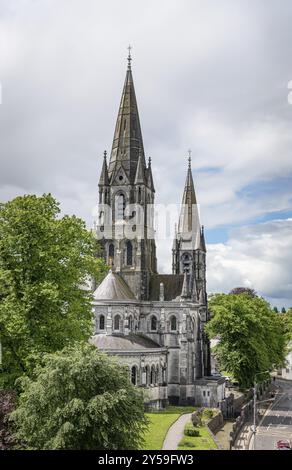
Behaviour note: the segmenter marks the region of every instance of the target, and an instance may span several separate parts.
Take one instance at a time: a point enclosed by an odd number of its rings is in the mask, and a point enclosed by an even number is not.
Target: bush
[[[198,437],[200,434],[199,430],[194,427],[192,423],[187,423],[185,426],[184,430],[184,434],[187,436],[193,436]]]
[[[209,420],[214,417],[215,413],[215,411],[214,410],[209,408],[205,408],[203,411],[203,419],[205,420]]]

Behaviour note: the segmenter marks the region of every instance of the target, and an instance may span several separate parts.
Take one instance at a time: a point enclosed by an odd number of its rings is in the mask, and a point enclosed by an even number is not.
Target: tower
[[[102,242],[105,258],[113,271],[119,273],[126,281],[137,299],[147,300],[149,296],[149,282],[151,274],[156,272],[156,251],[154,235],[152,206],[154,202],[155,191],[153,181],[151,165],[151,158],[146,165],[141,128],[132,74],[131,63],[131,56],[129,51],[127,70],[115,128],[110,158],[108,165],[105,152],[99,184],[99,200],[98,219],[96,227],[98,237]]]
[[[187,174],[183,194],[179,220],[178,226],[175,230],[172,253],[172,264],[173,274],[185,274],[184,289],[184,297],[191,297],[194,302],[198,301],[202,304],[206,304],[206,249],[204,233],[204,227],[200,225],[198,206],[195,192],[191,166],[191,158],[189,154]]]

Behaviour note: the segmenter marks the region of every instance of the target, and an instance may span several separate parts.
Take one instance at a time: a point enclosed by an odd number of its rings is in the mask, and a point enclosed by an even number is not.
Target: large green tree
[[[103,262],[95,257],[97,246],[92,234],[86,230],[85,223],[79,218],[66,216],[60,217],[59,205],[50,194],[40,197],[29,195],[18,197],[6,204],[0,204],[0,339],[2,346],[2,373],[0,377],[2,385],[12,384],[15,378],[24,373],[30,373],[39,357],[45,352],[51,352],[61,349],[72,341],[86,340],[90,335],[92,330],[91,293],[83,287],[89,275],[100,276],[105,268]]]
[[[23,390],[20,396],[18,408],[10,415],[18,441],[23,443],[23,447],[34,449],[75,449],[79,450],[100,449],[137,449],[141,443],[142,436],[147,424],[143,409],[143,396],[141,391],[130,383],[128,370],[105,355],[97,351],[95,347],[85,343],[81,344],[76,344],[56,353],[45,355],[42,366],[37,366],[31,379],[26,377],[21,379]]]
[[[285,341],[282,323],[278,314],[274,312],[263,298],[251,296],[243,292],[243,294],[217,294],[211,297],[209,304],[211,319],[206,328],[210,338],[217,337],[221,339],[215,349],[222,370],[228,371],[243,387],[251,386],[256,375],[260,372],[273,369],[283,363],[285,354]]]

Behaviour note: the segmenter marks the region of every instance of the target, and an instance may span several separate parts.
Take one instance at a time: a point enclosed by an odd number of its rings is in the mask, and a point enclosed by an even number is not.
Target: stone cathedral
[[[206,285],[206,248],[203,228],[200,224],[190,158],[188,165],[180,213],[172,248],[172,274],[157,274],[157,267],[153,207],[155,200],[155,188],[150,159],[146,160],[131,67],[131,58],[129,54],[127,71],[117,118],[109,162],[104,152],[99,182],[99,199],[98,212],[94,230],[102,245],[105,259],[111,270],[100,284],[94,287],[94,298],[95,330],[91,342],[98,348],[108,354],[117,356],[118,360],[127,365],[132,383],[145,389],[145,405],[160,408],[168,404],[207,406],[218,406],[224,398],[224,379],[210,376],[210,348],[204,329],[208,316]]]

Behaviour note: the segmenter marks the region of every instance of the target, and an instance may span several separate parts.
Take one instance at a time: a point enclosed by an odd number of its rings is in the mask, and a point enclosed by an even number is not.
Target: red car
[[[280,440],[276,442],[276,449],[279,450],[292,450],[291,443],[289,440]]]

